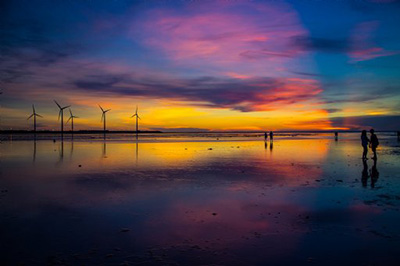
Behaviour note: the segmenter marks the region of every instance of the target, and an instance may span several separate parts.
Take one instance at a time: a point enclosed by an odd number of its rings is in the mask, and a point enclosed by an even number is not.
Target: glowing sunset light
[[[80,117],[75,126],[77,130],[100,128],[96,111],[98,103],[113,110],[107,117],[107,129],[112,130],[132,130],[129,116],[133,107],[140,104],[143,117],[141,124],[142,130],[191,128],[202,130],[343,130],[374,126],[384,130],[400,128],[398,79],[399,71],[400,42],[393,16],[399,8],[395,2],[369,2],[364,4],[373,11],[368,16],[345,2],[307,4],[293,1],[156,1],[149,3],[116,1],[112,3],[105,1],[97,6],[91,3],[69,2],[45,5],[39,10],[32,4],[19,5],[18,1],[5,4],[6,15],[1,22],[6,34],[1,46],[2,52],[0,65],[2,96],[1,101],[2,115],[0,129],[28,129],[32,126],[25,120],[33,103],[43,116],[38,123],[38,130],[57,129],[56,112],[52,102],[53,97],[74,108],[74,114]],[[330,9],[340,9],[346,20],[344,24],[338,24]],[[324,17],[314,16],[316,9]],[[392,123],[381,123],[388,118]]]
[[[1,265],[292,265],[298,266],[321,265],[398,265],[400,233],[400,163],[400,0],[8,0],[0,2],[0,202],[2,246]]]

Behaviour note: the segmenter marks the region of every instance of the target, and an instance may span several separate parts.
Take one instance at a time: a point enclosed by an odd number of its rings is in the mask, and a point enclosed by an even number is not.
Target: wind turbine
[[[71,109],[69,109],[70,115],[69,119],[67,120],[66,124],[68,124],[68,123],[71,119],[71,127],[73,133],[74,130],[74,118],[80,118],[78,117],[73,115]]]
[[[36,118],[37,116],[42,118],[42,116],[36,113],[34,105],[32,104],[33,113],[26,119],[28,120],[33,117],[34,121],[34,132],[36,132]]]
[[[102,112],[101,122],[102,120],[104,124],[103,125],[104,133],[106,130],[106,113],[112,109],[109,109],[105,110],[99,105],[100,108]]]
[[[60,106],[57,101],[54,100],[54,101],[60,110],[59,112],[58,119],[59,121],[60,119],[60,115],[61,117],[61,133],[63,133],[63,110],[70,107],[70,105],[63,107]]]
[[[136,117],[136,140],[138,137],[138,119],[141,119],[138,114],[138,106],[136,106],[136,110],[134,115],[131,116],[131,118]]]

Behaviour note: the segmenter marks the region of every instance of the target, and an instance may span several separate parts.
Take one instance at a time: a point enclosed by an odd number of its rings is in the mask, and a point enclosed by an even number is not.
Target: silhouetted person
[[[377,169],[377,160],[374,160],[374,164],[371,169],[370,176],[371,174],[371,187],[374,188],[375,186],[375,184],[379,178],[379,173]]]
[[[267,141],[268,140],[268,136],[266,131],[264,134],[264,140]]]
[[[400,140],[400,131],[397,131],[397,138],[399,142]]]
[[[338,131],[334,132],[335,137],[335,141],[339,140],[338,139],[338,132],[336,132]]]
[[[370,130],[371,136],[370,141],[372,152],[373,150],[374,156],[374,157],[371,158],[375,160],[377,159],[377,157],[376,150],[379,144],[378,138],[376,134],[374,133],[374,129],[372,129]]]
[[[368,169],[367,161],[365,160],[363,160],[363,167],[361,180],[362,182],[362,186],[365,187],[367,186],[368,178],[369,178]]]
[[[370,142],[370,140],[368,139],[366,130],[362,130],[361,137],[361,142],[363,149],[362,159],[365,160],[367,160],[368,145]]]
[[[270,134],[270,140],[272,143],[273,139],[273,132],[271,130],[269,136]]]

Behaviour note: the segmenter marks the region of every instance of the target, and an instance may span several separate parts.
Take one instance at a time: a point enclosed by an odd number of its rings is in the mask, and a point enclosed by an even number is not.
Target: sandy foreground
[[[0,145],[0,203],[1,265],[252,265],[400,265],[400,143],[393,136],[381,138],[377,163],[370,159],[364,164],[361,159],[362,149],[357,135],[336,141],[320,137],[275,139],[273,146],[260,140],[212,140],[146,141],[142,142],[110,140],[106,141],[68,140],[63,142],[47,140],[33,141],[3,141]]]

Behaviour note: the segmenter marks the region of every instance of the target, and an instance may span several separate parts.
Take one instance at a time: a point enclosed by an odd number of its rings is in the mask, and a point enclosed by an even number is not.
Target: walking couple
[[[374,154],[372,158],[374,160],[378,159],[377,158],[376,150],[379,144],[378,138],[376,134],[374,133],[374,129],[371,129],[370,132],[370,139],[368,138],[366,129],[365,131],[364,129],[361,134],[361,143],[363,147],[363,153],[362,158],[363,160],[367,160],[368,146],[371,147],[372,151]]]

